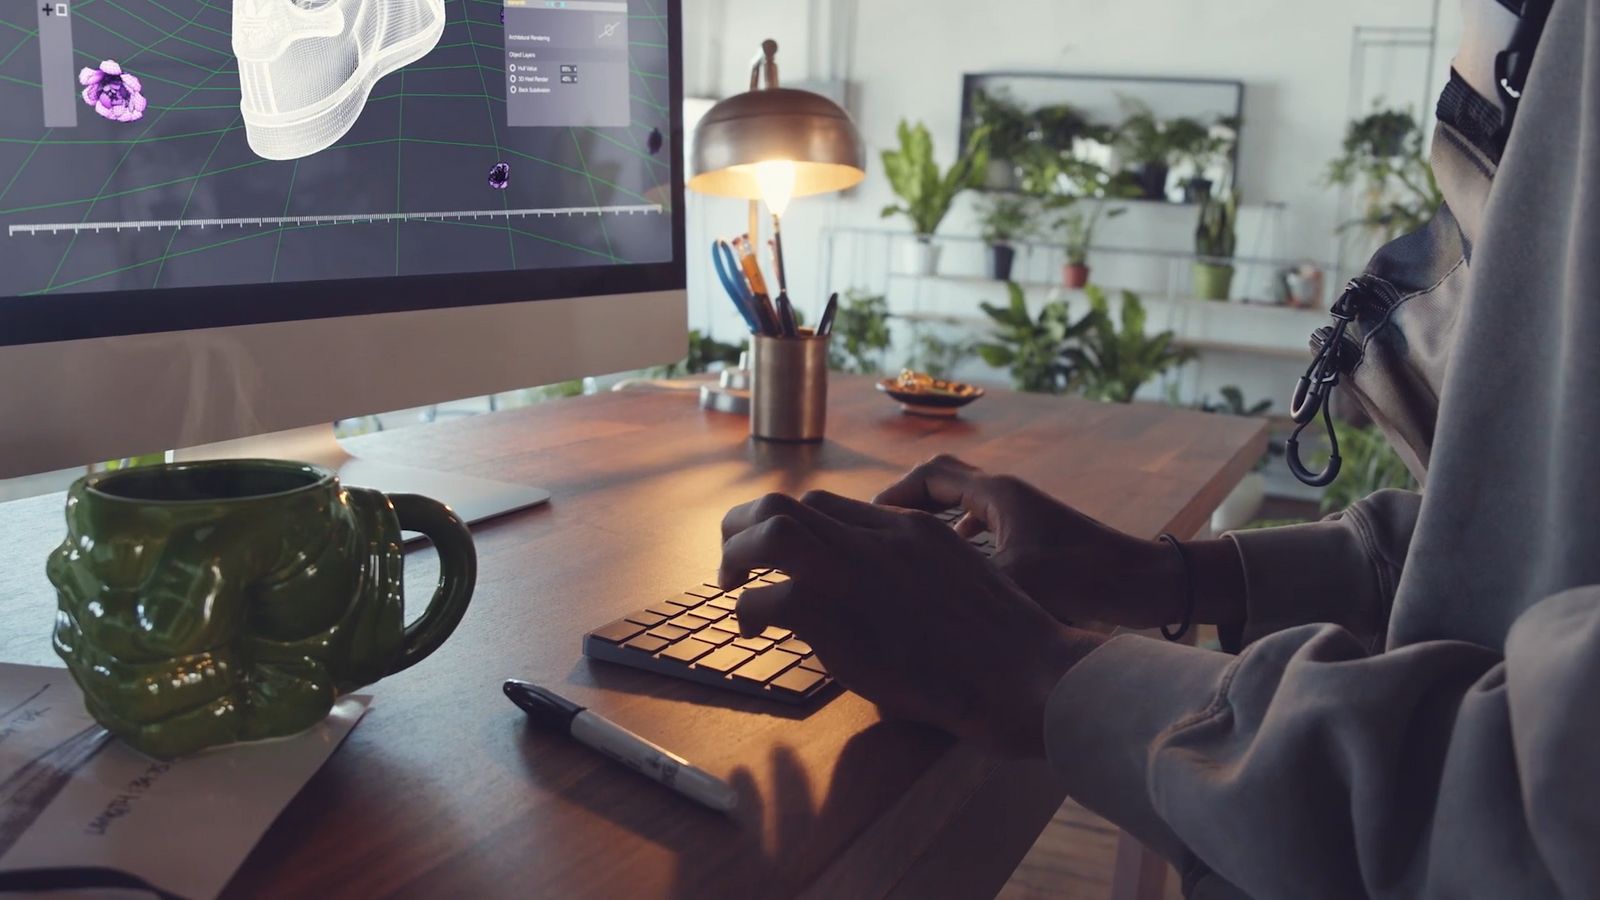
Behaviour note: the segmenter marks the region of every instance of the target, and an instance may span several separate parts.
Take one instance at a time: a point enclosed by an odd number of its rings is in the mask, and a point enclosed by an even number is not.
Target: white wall
[[[866,184],[847,197],[797,200],[784,224],[793,297],[810,303],[847,284],[819,285],[819,229],[826,224],[879,225],[878,210],[892,199],[876,156],[894,141],[895,125],[902,117],[926,122],[947,165],[956,147],[962,73],[997,69],[1239,79],[1246,83],[1239,180],[1247,204],[1280,203],[1286,207],[1275,219],[1247,218],[1242,223],[1239,254],[1335,261],[1339,197],[1319,183],[1326,160],[1337,153],[1351,102],[1351,39],[1356,26],[1427,27],[1434,21],[1435,0],[1348,0],[1339,4],[1248,0],[986,0],[741,0],[685,0],[689,94],[724,96],[745,89],[750,57],[765,36],[779,40],[783,79],[847,79],[851,88],[850,109],[868,144],[871,166]],[[744,231],[744,207],[737,202],[690,198],[691,322],[728,340],[739,334],[736,316],[707,273],[704,248],[715,235]],[[1134,213],[1103,225],[1097,241],[1109,245],[1188,249],[1195,211],[1142,204]],[[1365,96],[1383,95],[1426,114],[1421,66],[1413,51],[1367,66]],[[946,234],[975,234],[970,193],[940,230]],[[1442,35],[1453,38],[1456,0],[1444,0]],[[1442,81],[1450,53],[1447,46],[1434,65]]]

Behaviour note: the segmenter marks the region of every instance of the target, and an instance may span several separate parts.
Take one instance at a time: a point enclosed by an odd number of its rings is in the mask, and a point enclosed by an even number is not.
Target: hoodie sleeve
[[[1263,637],[1286,628],[1309,623],[1330,623],[1342,626],[1372,652],[1381,648],[1400,574],[1416,524],[1421,496],[1412,492],[1383,490],[1324,520],[1310,524],[1229,533],[1240,554],[1246,583],[1246,618],[1241,629],[1220,632],[1223,648],[1233,653]]]
[[[1600,830],[1600,783],[1589,777],[1600,736],[1592,699],[1600,682],[1600,584],[1564,592],[1534,605],[1513,625],[1504,655],[1464,642],[1438,640],[1372,656],[1350,632],[1332,625],[1306,625],[1262,637],[1237,657],[1131,636],[1119,637],[1098,648],[1065,675],[1047,705],[1045,731],[1048,756],[1074,796],[1175,862],[1189,889],[1211,896],[1240,891],[1251,897],[1600,897],[1600,858],[1591,843]]]

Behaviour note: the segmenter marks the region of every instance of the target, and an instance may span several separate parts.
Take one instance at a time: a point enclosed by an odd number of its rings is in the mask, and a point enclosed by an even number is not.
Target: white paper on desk
[[[325,721],[298,736],[269,742],[236,745],[169,762],[154,761],[111,737],[84,711],[80,691],[65,669],[0,664],[0,871],[48,867],[106,867],[132,874],[159,888],[194,900],[215,897],[276,817],[336,749],[367,710],[369,696],[340,698]]]

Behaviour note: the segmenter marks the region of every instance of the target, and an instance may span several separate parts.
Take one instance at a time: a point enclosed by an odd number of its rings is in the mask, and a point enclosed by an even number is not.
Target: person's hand
[[[1066,627],[1052,618],[943,523],[924,513],[890,509],[814,490],[799,500],[775,493],[731,510],[723,521],[722,584],[742,584],[751,569],[775,567],[790,577],[779,585],[746,588],[736,609],[741,629],[749,636],[772,624],[791,629],[812,646],[835,679],[880,706],[887,715],[930,723],[1016,755],[1042,754],[1043,711],[1050,692],[1067,668],[1100,643],[1101,637]]]
[[[939,456],[922,465],[878,495],[874,502],[883,506],[934,512],[959,507],[966,511],[955,527],[964,538],[985,530],[993,532],[997,550],[991,561],[1039,604],[1063,622],[1095,621],[1135,628],[1151,628],[1176,622],[1181,618],[1186,596],[1183,565],[1173,550],[1160,542],[1136,538],[1104,525],[1014,477],[990,475],[953,457]]]

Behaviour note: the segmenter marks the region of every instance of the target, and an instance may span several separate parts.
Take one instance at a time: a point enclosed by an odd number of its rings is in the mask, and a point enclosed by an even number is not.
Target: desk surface
[[[798,492],[815,487],[866,498],[925,457],[949,451],[990,469],[1021,475],[1107,523],[1138,534],[1194,533],[1264,449],[1263,423],[1144,405],[1118,406],[997,391],[948,422],[904,417],[864,379],[837,378],[830,398],[829,441],[818,446],[752,444],[743,419],[700,411],[690,395],[608,394],[366,437],[350,443],[361,456],[530,483],[553,490],[553,503],[476,528],[481,570],[475,601],[455,636],[423,664],[368,689],[376,698],[364,721],[273,827],[229,886],[228,896],[507,896],[598,897],[916,896],[937,885],[944,896],[993,896],[1063,797],[1040,763],[1001,763],[926,727],[881,722],[873,706],[847,692],[802,711],[581,658],[580,635],[715,572],[719,521],[728,507],[768,491]],[[498,688],[508,675],[543,682],[734,782],[743,805],[731,818],[709,812],[567,740],[533,731]],[[0,505],[0,540],[9,562],[0,573],[0,661],[58,665],[48,645],[55,604],[42,561],[64,532],[58,495]],[[426,552],[407,561],[414,606],[424,602],[435,564]]]

